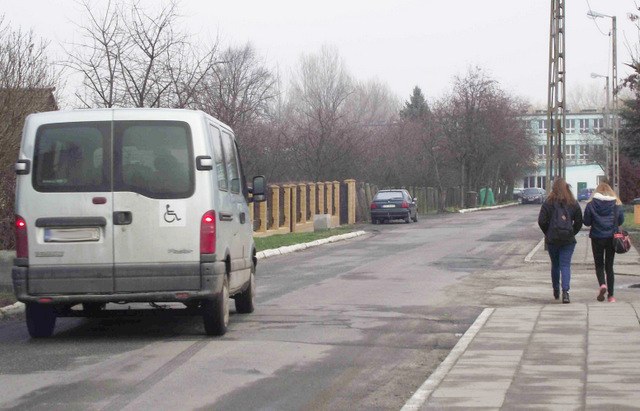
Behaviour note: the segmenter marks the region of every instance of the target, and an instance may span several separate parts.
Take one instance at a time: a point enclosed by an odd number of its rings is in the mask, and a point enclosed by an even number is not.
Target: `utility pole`
[[[607,17],[612,19],[612,29],[610,33],[612,40],[612,80],[613,84],[612,93],[613,99],[612,122],[612,133],[613,131],[612,140],[612,179],[611,184],[617,194],[619,195],[620,185],[619,148],[619,129],[617,107],[618,109],[618,89],[617,66],[617,23],[616,16],[612,16],[589,10],[587,16],[594,18]]]
[[[618,110],[618,87],[617,64],[617,39],[616,16],[611,16],[612,20],[612,79],[613,85],[612,89],[613,95],[613,142],[614,146],[613,155],[613,168],[614,172],[613,181],[613,187],[617,195],[620,195],[620,178],[619,155],[619,125],[617,108]]]
[[[566,168],[564,156],[565,148],[565,95],[565,0],[551,0],[549,59],[548,103],[547,116],[547,149],[545,189],[549,192],[554,179],[558,177],[565,178]]]

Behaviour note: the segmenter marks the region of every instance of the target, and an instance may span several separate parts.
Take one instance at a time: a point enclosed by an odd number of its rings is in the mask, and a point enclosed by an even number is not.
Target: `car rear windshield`
[[[392,191],[390,192],[378,192],[375,196],[374,200],[382,200],[397,199],[401,199],[404,197],[403,196],[402,192],[398,191]]]
[[[37,131],[34,152],[33,179],[33,185],[36,190],[43,192],[99,192],[110,191],[109,167],[110,163],[110,122],[85,122],[77,123],[50,124],[39,127]]]
[[[532,189],[526,189],[524,192],[525,195],[535,195],[541,193],[541,190],[534,188]]]
[[[121,121],[117,122],[90,122],[41,125],[36,134],[34,157],[33,185],[36,190],[44,192],[86,192],[131,191],[153,198],[185,198],[193,195],[195,178],[192,161],[193,153],[190,128],[187,123],[171,121]],[[113,125],[113,158],[111,154]],[[113,159],[113,181],[110,176]]]

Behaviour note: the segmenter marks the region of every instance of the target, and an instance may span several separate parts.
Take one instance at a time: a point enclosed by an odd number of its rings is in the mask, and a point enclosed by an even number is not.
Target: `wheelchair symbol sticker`
[[[182,227],[186,226],[186,219],[185,206],[184,202],[170,202],[164,201],[159,203],[159,207],[160,227]]]

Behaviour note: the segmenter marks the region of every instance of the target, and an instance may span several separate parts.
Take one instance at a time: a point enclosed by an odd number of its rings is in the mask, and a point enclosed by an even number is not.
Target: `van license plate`
[[[100,229],[96,227],[92,228],[84,228],[62,229],[45,229],[44,236],[44,241],[47,243],[81,242],[100,241]]]

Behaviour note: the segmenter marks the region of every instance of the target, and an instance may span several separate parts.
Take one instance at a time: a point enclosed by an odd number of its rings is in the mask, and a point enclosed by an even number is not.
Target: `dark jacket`
[[[608,238],[612,238],[615,230],[614,211],[614,207],[616,204],[616,198],[605,196],[597,193],[590,202],[587,203],[584,215],[584,224],[591,227],[589,237],[599,239]],[[617,213],[618,225],[624,224],[624,211],[622,206],[617,206]]]
[[[573,235],[570,240],[564,243],[552,244],[558,246],[572,244],[576,244],[575,236],[581,229],[583,220],[582,217],[582,212],[580,206],[577,204],[566,206],[571,215],[573,230]],[[545,242],[550,243],[547,239],[546,235],[552,218],[555,205],[545,200],[541,207],[538,219],[538,225],[545,235]]]

